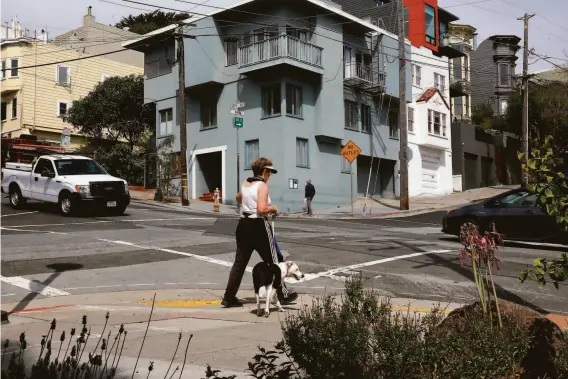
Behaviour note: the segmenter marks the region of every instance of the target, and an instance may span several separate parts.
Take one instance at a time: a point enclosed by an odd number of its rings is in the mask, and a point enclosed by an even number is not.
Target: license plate
[[[115,201],[108,201],[106,204],[107,207],[115,207],[117,206],[117,202]]]

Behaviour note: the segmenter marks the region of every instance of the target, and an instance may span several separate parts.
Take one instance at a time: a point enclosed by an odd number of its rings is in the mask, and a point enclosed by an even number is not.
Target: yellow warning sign
[[[340,153],[345,159],[351,163],[353,162],[362,151],[362,149],[360,148],[354,143],[350,140],[342,149]]]

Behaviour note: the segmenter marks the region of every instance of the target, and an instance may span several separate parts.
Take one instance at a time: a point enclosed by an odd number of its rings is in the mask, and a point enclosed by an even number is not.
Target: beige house
[[[471,97],[471,53],[475,48],[476,28],[469,25],[455,24],[451,23],[448,31],[450,43],[466,55],[449,60],[450,83],[450,92],[453,94],[451,104],[451,113],[454,120],[463,121],[470,121],[472,108]]]
[[[94,89],[97,84],[112,76],[143,75],[143,54],[131,51],[139,56],[139,64],[136,65],[137,57],[116,57],[112,54],[95,57],[93,55],[121,49],[112,44],[104,45],[97,39],[97,51],[89,50],[87,40],[81,42],[86,44],[82,47],[68,45],[65,39],[48,42],[46,34],[42,34],[38,39],[23,37],[2,40],[0,44],[2,72],[0,84],[1,92],[1,129],[2,137],[8,136],[14,138],[24,134],[34,135],[39,139],[52,141],[71,147],[78,147],[87,141],[72,125],[63,121],[62,117],[72,105],[72,101],[81,99]],[[90,29],[98,27],[96,23],[76,30]]]

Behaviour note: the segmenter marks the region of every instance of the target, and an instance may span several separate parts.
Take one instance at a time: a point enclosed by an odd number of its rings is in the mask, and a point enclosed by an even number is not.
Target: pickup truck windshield
[[[93,160],[83,159],[65,159],[61,160],[54,160],[55,166],[59,176],[74,175],[103,175],[107,172]]]

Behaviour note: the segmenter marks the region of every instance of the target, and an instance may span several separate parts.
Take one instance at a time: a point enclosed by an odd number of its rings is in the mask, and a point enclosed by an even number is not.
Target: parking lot
[[[189,288],[224,289],[234,254],[234,235],[237,219],[135,202],[127,210],[124,216],[110,217],[101,212],[77,217],[61,217],[55,207],[31,203],[24,209],[15,211],[2,199],[2,302],[17,303],[17,309],[24,309],[31,298],[122,291]],[[458,255],[460,248],[459,242],[440,233],[439,219],[442,213],[436,213],[396,219],[338,220],[283,218],[276,221],[276,236],[286,256],[299,264],[302,271],[309,274],[306,281],[289,285],[299,291],[320,294],[343,289],[345,277],[360,272],[367,280],[367,285],[386,295],[398,297],[463,302],[476,298],[470,268],[461,264]],[[568,314],[568,287],[563,283],[557,291],[553,286],[539,287],[533,283],[521,284],[517,278],[519,272],[539,256],[551,258],[558,256],[564,247],[520,244],[510,244],[500,253],[503,263],[496,279],[502,297],[540,309]],[[243,280],[242,288],[252,288],[249,274]],[[250,268],[259,260],[254,254]]]

